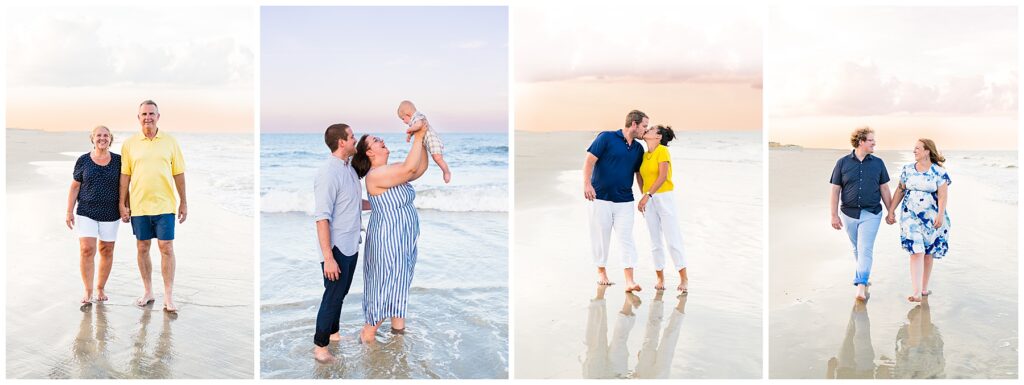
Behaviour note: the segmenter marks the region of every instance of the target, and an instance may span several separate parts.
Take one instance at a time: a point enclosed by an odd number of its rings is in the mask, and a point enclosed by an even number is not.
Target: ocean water
[[[323,289],[314,222],[311,217],[313,176],[329,152],[321,134],[262,134],[261,139],[261,332],[261,378],[508,378],[508,142],[505,134],[443,134],[446,150],[445,158],[454,174],[450,185],[444,184],[440,172],[432,160],[425,175],[413,182],[421,229],[418,260],[409,301],[406,336],[388,336],[389,325],[382,326],[376,347],[361,345],[350,339],[329,346],[339,362],[327,365],[317,364],[312,357],[312,340],[317,312]],[[341,333],[352,337],[362,328],[362,260],[342,309]],[[402,161],[408,150],[403,134],[380,134],[391,151],[391,162]],[[363,213],[363,224],[368,220],[368,213]]]
[[[254,153],[253,135],[249,134],[204,134],[171,132],[181,146],[186,166],[186,191],[189,196],[198,195],[212,199],[218,206],[235,214],[251,218],[254,214],[253,203],[254,168],[252,165]],[[81,155],[89,150],[88,142],[84,142],[83,150],[76,152],[62,152],[61,155],[67,156],[67,160],[55,161],[37,161],[29,163],[37,168],[38,172],[58,180],[69,180],[76,160]],[[117,132],[111,148],[112,152],[120,154],[123,140],[136,133]]]

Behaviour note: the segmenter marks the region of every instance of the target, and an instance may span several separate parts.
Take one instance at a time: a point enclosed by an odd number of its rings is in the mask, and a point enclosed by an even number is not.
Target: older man
[[[176,263],[173,247],[176,213],[179,224],[184,222],[187,216],[187,203],[185,191],[185,165],[182,153],[177,141],[157,126],[160,116],[157,104],[150,99],[140,103],[137,117],[141,126],[141,132],[126,140],[121,149],[122,159],[120,189],[120,214],[123,222],[131,222],[133,233],[137,239],[137,259],[145,293],[135,301],[140,308],[155,301],[152,291],[152,263],[150,259],[151,240],[156,237],[161,257],[161,270],[164,287],[163,309],[168,312],[178,312],[172,294]],[[175,190],[180,201],[175,197]]]

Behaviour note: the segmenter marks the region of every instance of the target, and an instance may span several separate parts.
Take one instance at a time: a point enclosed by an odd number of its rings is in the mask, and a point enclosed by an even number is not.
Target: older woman
[[[91,131],[90,138],[94,150],[80,156],[75,163],[67,205],[66,222],[69,229],[77,229],[80,246],[80,267],[85,293],[81,300],[82,305],[97,301],[106,301],[105,285],[111,271],[114,243],[116,239],[120,217],[118,206],[121,163],[120,155],[110,152],[109,148],[113,140],[112,132],[105,126],[97,126]],[[99,243],[100,265],[95,297],[93,297],[94,269],[94,259],[97,249],[97,239]]]
[[[415,190],[408,182],[418,179],[425,172],[427,165],[427,153],[422,142],[426,130],[420,125],[414,135],[414,141],[405,160],[400,163],[388,164],[389,151],[382,139],[376,136],[364,135],[359,139],[352,162],[353,167],[360,178],[364,178],[371,212],[366,232],[364,271],[364,290],[362,302],[365,324],[360,336],[363,342],[374,342],[377,329],[385,319],[390,318],[392,333],[404,334],[407,302],[417,256],[417,244],[419,233],[418,213],[413,205]]]
[[[665,290],[664,275],[666,249],[671,257],[680,277],[680,283],[676,289],[684,293],[688,292],[688,282],[682,236],[674,200],[671,160],[667,145],[675,136],[671,127],[658,125],[645,131],[642,136],[648,150],[644,153],[637,179],[645,194],[638,204],[638,210],[643,213],[648,226],[651,239],[652,251],[657,277],[656,290]]]
[[[934,142],[929,139],[919,139],[914,149],[915,162],[904,166],[901,173],[899,185],[893,196],[893,204],[890,208],[886,220],[889,224],[895,223],[895,208],[900,207],[900,222],[902,247],[910,254],[910,269],[913,288],[913,292],[907,299],[912,302],[920,302],[922,297],[929,295],[928,285],[934,259],[940,259],[948,252],[948,242],[949,218],[946,207],[950,178],[942,166],[945,159],[937,150]]]

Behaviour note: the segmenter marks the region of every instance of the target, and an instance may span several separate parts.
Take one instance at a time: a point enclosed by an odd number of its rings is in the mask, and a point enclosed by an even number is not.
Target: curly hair
[[[851,134],[850,141],[853,148],[858,147],[860,143],[867,140],[867,136],[874,133],[873,129],[866,126],[855,129]]]

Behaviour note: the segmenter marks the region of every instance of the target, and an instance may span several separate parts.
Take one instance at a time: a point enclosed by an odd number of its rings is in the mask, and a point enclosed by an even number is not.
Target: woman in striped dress
[[[373,342],[378,328],[384,320],[390,318],[392,333],[404,334],[407,302],[416,260],[419,231],[418,215],[413,203],[415,192],[409,182],[422,176],[428,164],[423,139],[426,130],[420,129],[414,133],[414,140],[406,159],[400,163],[388,164],[389,151],[382,139],[375,136],[363,135],[357,144],[352,166],[360,178],[364,178],[371,212],[366,234],[364,266],[364,290],[362,302],[365,322],[360,338],[364,342]]]

